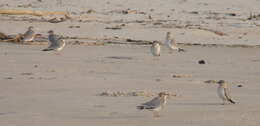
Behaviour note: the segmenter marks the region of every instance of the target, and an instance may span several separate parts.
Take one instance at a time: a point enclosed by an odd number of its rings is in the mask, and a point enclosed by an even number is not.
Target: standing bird
[[[22,41],[23,44],[30,43],[34,40],[36,35],[34,31],[34,27],[33,26],[29,26],[27,31],[24,33]]]
[[[223,100],[223,105],[227,104],[225,103],[227,102],[231,102],[229,103],[235,104],[235,102],[231,99],[230,94],[230,90],[229,92],[228,84],[223,80],[221,80],[217,82],[219,85],[217,92],[219,97]]]
[[[159,41],[153,41],[151,48],[151,52],[153,55],[154,56],[160,56],[160,46]]]
[[[171,37],[171,33],[169,32],[166,33],[165,45],[169,48],[171,52],[175,50],[177,50],[179,52],[184,52],[185,50],[181,48],[177,47],[177,45],[174,39],[174,38]]]
[[[64,40],[61,38],[57,36],[59,35],[55,35],[53,30],[51,30],[47,33],[49,33],[48,39],[49,39],[50,44],[48,48],[41,50],[44,51],[52,51],[52,50],[56,51],[60,51],[64,48],[66,44]]]
[[[137,105],[137,109],[141,110],[146,109],[152,111],[153,111],[153,116],[155,117],[159,117],[159,112],[163,109],[166,104],[167,100],[166,102],[168,95],[169,97],[169,94],[164,92],[160,92],[162,93],[159,93],[157,97],[153,98],[152,100],[142,104],[138,106]]]

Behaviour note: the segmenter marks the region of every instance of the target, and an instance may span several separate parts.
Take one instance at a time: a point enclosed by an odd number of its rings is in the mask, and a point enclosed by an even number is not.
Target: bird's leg
[[[226,100],[223,100],[223,101],[222,105],[226,105]]]

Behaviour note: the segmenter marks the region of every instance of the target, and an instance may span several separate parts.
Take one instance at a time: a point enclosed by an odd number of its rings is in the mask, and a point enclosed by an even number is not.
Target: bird
[[[232,100],[230,96],[230,92],[228,86],[228,84],[223,80],[219,80],[217,83],[219,86],[217,90],[218,96],[223,100],[223,104],[221,105],[225,105],[226,103],[227,102],[231,102],[229,103],[235,104],[236,102]]]
[[[169,95],[169,94],[164,92],[160,92],[157,97],[153,98],[153,99],[138,106],[137,105],[137,109],[142,110],[146,109],[147,110],[153,111],[153,117],[160,117],[159,113],[164,107],[166,105],[167,99]]]
[[[151,48],[151,52],[153,55],[154,56],[160,56],[160,45],[159,41],[153,41],[152,44]]]
[[[166,34],[165,45],[169,48],[171,52],[175,50],[177,50],[179,52],[185,52],[185,50],[181,48],[177,47],[177,45],[174,39],[174,38],[171,37],[171,32],[167,32]]]
[[[33,41],[35,39],[36,35],[34,31],[34,27],[33,26],[29,26],[28,29],[24,34],[22,39],[22,43],[24,44],[29,43]]]
[[[55,31],[51,30],[47,32],[49,33],[48,38],[48,39],[50,43],[50,46],[49,44],[48,48],[41,50],[44,51],[60,51],[64,48],[66,44],[64,40],[60,37],[58,35],[54,34],[54,32]]]

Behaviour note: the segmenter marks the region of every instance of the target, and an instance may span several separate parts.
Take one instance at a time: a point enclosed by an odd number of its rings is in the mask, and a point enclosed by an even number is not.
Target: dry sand
[[[0,42],[0,126],[84,126],[88,125],[99,126],[152,126],[165,125],[188,126],[258,126],[260,122],[260,107],[259,94],[260,88],[259,84],[260,80],[260,49],[255,45],[260,45],[260,29],[256,24],[260,24],[259,17],[251,20],[247,19],[251,12],[258,17],[260,0],[229,0],[225,1],[205,0],[196,1],[184,0],[152,0],[148,1],[132,0],[106,0],[102,1],[92,0],[64,0],[60,2],[49,0],[43,0],[39,3],[35,0],[8,0],[0,0],[0,8],[12,9],[61,11],[66,10],[70,12],[73,20],[58,23],[38,22],[42,18],[30,16],[14,16],[0,15],[0,32],[13,35],[24,32],[27,27],[31,25],[36,27],[44,37],[49,29],[55,30],[59,35],[83,38],[79,41],[90,42],[94,41],[103,42],[112,41],[116,43],[128,38],[136,40],[148,41],[153,40],[163,40],[166,31],[172,31],[178,43],[224,44],[229,45],[240,44],[254,46],[249,48],[220,46],[195,46],[181,45],[187,52],[170,54],[164,46],[160,58],[154,58],[150,53],[150,45],[118,44],[107,44],[100,46],[68,45],[61,53],[61,57],[53,52],[41,52],[47,45],[21,45]],[[161,118],[154,119],[151,112],[137,110],[135,106],[152,98],[151,97],[135,96],[126,96],[114,97],[98,96],[98,94],[107,90],[128,92],[137,91],[146,91],[156,93],[163,91],[177,93],[177,97],[171,97],[165,109],[161,113]],[[230,83],[231,95],[238,104],[222,106],[222,102],[217,96],[216,91],[217,85],[205,83],[203,81],[224,79]],[[207,30],[200,30],[197,26],[226,33],[227,35],[221,36]],[[137,10],[137,14],[122,14],[121,11],[126,9]],[[198,64],[198,60],[205,60],[206,64],[202,65]],[[120,26],[119,30],[105,29]],[[96,12],[89,14],[85,13],[91,9]],[[184,75],[179,78],[173,78],[173,75]],[[80,26],[80,28],[71,27],[69,26]],[[149,15],[153,18],[148,19]]]
[[[0,121],[2,126],[32,126],[37,125],[41,126],[58,125],[66,126],[75,125],[140,125],[144,126],[149,125],[181,125],[185,126],[190,125],[194,126],[223,125],[246,126],[244,125],[256,126],[259,124],[260,104],[259,99],[259,72],[260,60],[258,56],[260,52],[259,48],[235,48],[223,47],[219,48],[213,47],[198,47],[194,46],[190,47],[183,46],[189,51],[185,53],[170,54],[165,50],[159,59],[154,59],[149,52],[149,46],[128,46],[124,45],[106,46],[67,46],[62,53],[62,56],[58,56],[52,53],[40,52],[46,46],[33,46],[6,44],[1,44],[0,48],[1,68],[0,80],[1,84],[0,109],[1,115]],[[137,111],[135,108],[136,105],[150,99],[150,97],[106,97],[97,95],[105,90],[118,91],[148,91],[155,92],[166,91],[176,93],[178,97],[172,97],[159,119],[153,119],[150,112]],[[224,79],[231,83],[232,96],[239,104],[222,106],[221,101],[216,94],[217,85],[204,83],[205,80],[215,80]],[[190,77],[180,78],[173,78],[173,74],[179,74],[190,75]],[[199,59],[204,59],[208,64],[202,65],[196,64]],[[109,57],[125,57],[122,59],[114,59]],[[244,86],[240,88],[236,86],[240,84]]]

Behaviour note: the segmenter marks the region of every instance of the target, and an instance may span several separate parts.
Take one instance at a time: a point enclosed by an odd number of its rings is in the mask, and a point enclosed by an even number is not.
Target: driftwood
[[[217,35],[222,36],[228,36],[228,34],[224,33],[224,32],[208,28],[204,28],[203,26],[199,25],[193,25],[189,24],[185,25],[178,25],[174,24],[174,25],[169,24],[171,25],[167,24],[162,24],[162,22],[157,22],[152,24],[157,25],[162,25],[163,28],[171,28],[173,27],[181,29],[197,29],[206,31],[211,32]]]
[[[3,39],[5,40],[0,40],[0,42],[8,42],[17,44],[32,45],[47,45],[50,43],[46,40],[47,41],[38,41],[34,42],[36,41],[32,42],[22,43],[21,44],[23,36],[22,34],[19,34],[17,35],[13,38]],[[92,46],[101,46],[105,45],[106,42],[85,42],[76,40],[74,41],[66,41],[66,38],[65,40],[67,45],[77,45]]]
[[[0,32],[0,40],[8,39],[9,37],[3,33]]]
[[[193,29],[197,29],[206,31],[211,32],[217,35],[222,36],[227,36],[229,35],[223,32],[211,29],[207,28],[204,28],[200,26],[186,25],[188,26],[179,26],[176,28],[184,28]]]
[[[208,31],[216,34],[216,35],[223,36],[227,36],[227,34],[223,32],[211,29],[199,27],[197,29]]]
[[[62,15],[66,17],[68,19],[70,19],[69,13],[64,11],[54,11],[52,12],[48,11],[44,11],[28,10],[22,10],[6,9],[0,9],[0,14],[16,15],[26,15],[41,16],[56,15]]]
[[[23,35],[21,34],[16,35],[14,38],[8,38],[1,41],[6,42],[18,43],[21,43],[21,41],[23,37]]]

